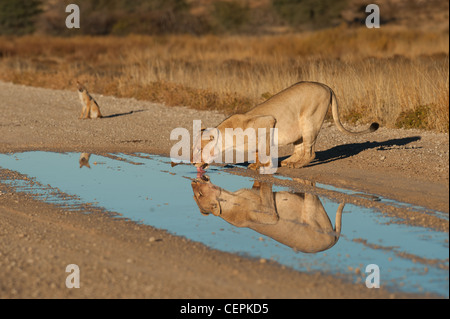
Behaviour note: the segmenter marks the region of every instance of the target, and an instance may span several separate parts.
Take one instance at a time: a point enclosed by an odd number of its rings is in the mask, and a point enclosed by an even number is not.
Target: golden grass
[[[388,127],[415,127],[448,132],[449,102],[449,78],[448,33],[439,33],[389,29],[370,30],[340,28],[301,34],[256,37],[240,36],[205,36],[201,37],[181,36],[149,37],[145,36],[56,38],[44,37],[0,38],[0,79],[22,84],[61,89],[75,89],[75,80],[85,81],[91,92],[125,97],[132,97],[173,105],[184,105],[199,109],[216,109],[227,113],[242,112],[283,89],[299,81],[318,81],[327,84],[335,91],[339,101],[342,116],[346,121],[367,123],[375,120]]]

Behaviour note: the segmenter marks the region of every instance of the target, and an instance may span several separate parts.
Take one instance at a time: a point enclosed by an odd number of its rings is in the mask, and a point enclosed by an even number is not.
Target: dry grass
[[[339,101],[342,116],[348,121],[366,123],[376,120],[388,127],[417,127],[438,131],[448,131],[449,103],[449,80],[448,33],[439,33],[389,29],[347,29],[342,27],[313,33],[256,37],[232,36],[225,37],[209,36],[200,37],[182,36],[149,37],[141,36],[92,38],[88,37],[66,38],[33,37],[13,38],[0,38],[0,79],[30,85],[61,89],[75,89],[75,80],[87,82],[91,92],[162,102],[169,105],[185,105],[200,109],[216,109],[229,113],[244,111],[275,93],[299,81],[317,81],[325,83],[334,89]]]

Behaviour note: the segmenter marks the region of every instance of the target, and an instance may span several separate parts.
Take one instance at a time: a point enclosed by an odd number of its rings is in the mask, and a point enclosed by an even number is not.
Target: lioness
[[[194,199],[203,215],[213,214],[222,218],[234,226],[250,228],[296,250],[309,253],[319,252],[330,248],[335,245],[339,238],[341,229],[341,219],[344,203],[340,204],[336,214],[335,228],[334,230],[331,223],[318,196],[305,193],[291,193],[286,191],[273,193],[271,184],[255,182],[253,189],[242,189],[235,192],[229,192],[212,184],[208,181],[196,179],[191,184],[194,194]]]
[[[272,127],[278,129],[278,147],[294,143],[294,151],[292,155],[281,162],[281,166],[296,168],[304,167],[315,158],[314,146],[328,110],[331,104],[333,118],[337,127],[341,132],[352,135],[364,134],[376,131],[379,127],[379,123],[372,123],[368,129],[358,132],[353,132],[344,128],[340,121],[339,117],[337,100],[333,90],[324,84],[315,82],[299,82],[277,94],[268,100],[243,114],[235,114],[226,119],[215,128],[207,131],[216,131],[215,136],[221,135],[222,144],[217,146],[218,138],[213,137],[209,140],[202,140],[200,135],[194,144],[193,155],[202,154],[194,164],[199,168],[203,168],[217,159],[218,154],[211,151],[202,152],[205,146],[211,143],[215,143],[215,147],[221,150],[222,154],[226,152],[228,148],[233,147],[236,151],[236,141],[232,144],[225,145],[227,128],[240,128],[244,130],[251,128],[257,130],[265,127],[267,134]],[[248,167],[255,169],[262,165],[258,161],[258,154],[256,154],[256,163]],[[243,150],[248,151],[248,145],[244,143]],[[256,138],[268,139],[268,135]],[[270,161],[264,165],[271,165]]]

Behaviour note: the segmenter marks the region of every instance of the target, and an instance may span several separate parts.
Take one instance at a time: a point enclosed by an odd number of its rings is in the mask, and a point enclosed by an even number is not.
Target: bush
[[[312,28],[337,26],[341,21],[341,11],[347,6],[347,0],[273,0],[273,6],[276,12],[286,21],[291,25],[295,27],[304,26]]]
[[[403,128],[410,129],[414,128],[419,129],[428,129],[429,127],[428,119],[430,116],[430,107],[426,105],[419,105],[413,110],[403,111],[399,116],[396,121],[395,126],[399,128]]]
[[[33,33],[35,30],[35,18],[42,12],[41,7],[41,1],[35,0],[0,0],[0,34],[7,35],[23,35]]]
[[[67,14],[64,8],[73,1],[69,0],[63,0],[52,4],[50,8],[43,14],[40,20],[40,24],[42,33],[54,35],[105,35],[112,34],[116,35],[139,34],[168,34],[187,33],[198,34],[207,32],[209,29],[204,19],[191,16],[189,12],[189,6],[186,0],[154,0],[150,1],[142,0],[131,1],[127,0],[78,0],[77,3],[80,7],[81,23],[81,28],[77,30],[70,30],[65,27],[65,21]]]
[[[250,11],[249,7],[240,3],[237,1],[226,2],[222,1],[218,1],[213,3],[213,7],[212,14],[213,19],[212,23],[216,32],[231,32],[231,33],[239,31],[248,20]]]

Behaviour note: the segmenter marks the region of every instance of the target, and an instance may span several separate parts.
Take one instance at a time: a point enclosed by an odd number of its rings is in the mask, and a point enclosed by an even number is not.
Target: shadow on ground
[[[334,147],[328,150],[316,152],[316,159],[306,167],[310,167],[318,165],[332,162],[338,160],[347,158],[358,154],[363,151],[370,149],[377,149],[378,151],[382,151],[387,150],[392,147],[399,146],[404,146],[413,142],[421,140],[421,136],[410,137],[397,139],[391,139],[386,141],[380,142],[372,142],[356,143],[340,145]],[[280,161],[284,159],[288,157],[283,157]]]
[[[391,139],[386,141],[380,142],[372,142],[356,143],[340,145],[334,147],[324,151],[320,151],[316,152],[316,157],[310,164],[304,167],[312,167],[318,165],[324,164],[354,156],[366,150],[371,149],[376,149],[379,151],[389,150],[390,148],[398,146],[404,146],[413,142],[421,140],[421,136],[410,137],[397,139]],[[278,158],[278,167],[281,167],[281,162],[289,157],[291,155]],[[244,163],[238,163],[235,165],[246,167],[251,163],[246,162]]]
[[[122,113],[118,113],[105,116],[103,116],[104,119],[111,118],[113,118],[123,116],[130,115],[136,113],[143,112],[146,110],[138,110],[134,111],[131,111]]]

